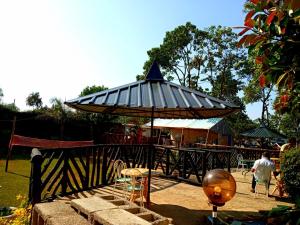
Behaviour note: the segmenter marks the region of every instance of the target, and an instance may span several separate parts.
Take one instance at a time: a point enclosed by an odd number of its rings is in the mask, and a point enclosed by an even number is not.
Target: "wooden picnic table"
[[[121,172],[121,174],[128,176],[138,176],[142,175],[143,179],[143,184],[144,188],[143,191],[143,195],[146,200],[148,200],[148,184],[149,180],[148,179],[149,169],[147,168],[126,168],[128,169],[123,169]],[[157,171],[158,170],[153,170],[152,168],[151,173],[151,177],[158,176],[162,173]],[[150,203],[150,198],[148,203],[148,201],[146,202],[148,206]],[[134,199],[133,197],[132,199]]]

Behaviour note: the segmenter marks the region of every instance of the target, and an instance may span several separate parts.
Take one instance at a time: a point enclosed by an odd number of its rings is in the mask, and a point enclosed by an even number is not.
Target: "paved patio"
[[[185,183],[159,177],[152,178],[151,189],[151,210],[161,215],[172,219],[174,225],[185,225],[208,224],[207,221],[206,216],[211,214],[212,207],[208,205],[206,197],[201,187],[192,185]],[[259,211],[269,210],[278,205],[285,205],[292,206],[293,204],[286,201],[286,199],[279,199],[276,192],[273,197],[268,198],[263,194],[261,194],[255,198],[253,193],[249,192],[250,188],[252,176],[249,172],[245,178],[240,172],[234,172],[231,174],[235,177],[237,184],[237,192],[233,199],[224,206],[218,208],[219,211],[218,216],[224,219],[229,218],[233,218],[242,219],[259,217],[260,215]],[[105,194],[110,194],[114,191],[111,185],[103,188],[93,189],[92,191],[79,193],[75,196],[64,197],[60,200],[69,200],[73,198],[79,198],[91,196],[96,193]],[[270,193],[274,187],[274,179],[271,182]],[[121,191],[115,194],[120,195]]]

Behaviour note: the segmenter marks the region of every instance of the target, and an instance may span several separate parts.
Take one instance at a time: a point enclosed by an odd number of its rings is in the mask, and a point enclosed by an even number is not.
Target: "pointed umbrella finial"
[[[150,69],[147,74],[146,76],[146,80],[159,81],[164,81],[164,79],[159,68],[158,62],[154,61],[150,68]]]

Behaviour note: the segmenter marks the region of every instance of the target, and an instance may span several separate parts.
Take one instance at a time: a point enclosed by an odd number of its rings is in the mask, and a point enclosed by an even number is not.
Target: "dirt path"
[[[206,224],[206,216],[211,214],[212,206],[208,206],[207,199],[201,187],[194,186],[184,183],[179,183],[166,180],[165,187],[163,181],[163,180],[152,182],[156,190],[151,195],[151,202],[152,200],[151,210],[155,211],[164,216],[172,218],[175,225],[187,225]],[[261,214],[257,213],[262,210],[269,210],[278,205],[291,205],[293,204],[282,201],[285,199],[278,200],[278,198],[272,197],[267,198],[264,194],[260,194],[256,199],[254,195],[250,190],[252,175],[248,173],[246,177],[241,175],[241,171],[232,173],[236,180],[237,184],[237,192],[233,199],[224,206],[218,208],[219,213],[217,214],[222,218],[230,217],[237,218],[244,218],[250,216],[257,216]],[[270,193],[274,187],[274,179],[271,182]],[[278,193],[273,194],[278,196]]]

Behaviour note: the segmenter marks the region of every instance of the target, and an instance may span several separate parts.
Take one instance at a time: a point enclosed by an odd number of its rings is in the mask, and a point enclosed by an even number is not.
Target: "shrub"
[[[284,175],[283,178],[286,188],[287,191],[293,199],[296,199],[297,195],[299,198],[300,194],[300,147],[291,149],[285,153],[284,154],[282,169]]]
[[[21,195],[18,195],[16,198],[20,203],[18,208],[14,210],[12,218],[4,219],[6,218],[0,218],[0,224],[3,225],[28,225],[30,224],[31,212],[32,207],[29,203],[27,198]]]

